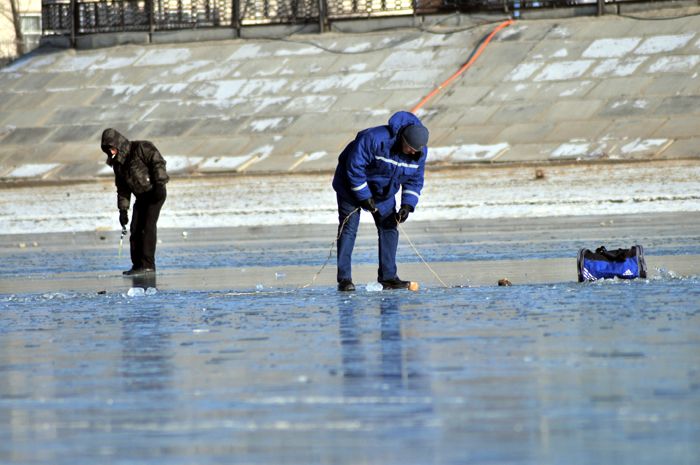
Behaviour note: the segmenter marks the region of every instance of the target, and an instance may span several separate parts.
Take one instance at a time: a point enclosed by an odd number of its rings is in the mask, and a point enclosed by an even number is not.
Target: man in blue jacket
[[[352,281],[351,258],[360,220],[359,207],[372,213],[378,233],[379,257],[378,282],[382,284],[384,289],[406,289],[411,282],[398,279],[396,263],[396,254],[398,243],[398,224],[404,222],[417,205],[423,185],[429,133],[418,118],[412,113],[401,111],[391,116],[387,125],[369,128],[359,132],[354,140],[350,142],[340,155],[333,182],[333,187],[337,194],[339,218],[339,237],[337,243],[337,278],[339,291],[354,291],[355,287]],[[397,213],[395,196],[401,189],[401,204]]]

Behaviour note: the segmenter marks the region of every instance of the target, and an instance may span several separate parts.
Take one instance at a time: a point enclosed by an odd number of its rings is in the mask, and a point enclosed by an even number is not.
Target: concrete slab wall
[[[160,44],[133,43],[91,50],[41,49],[0,70],[0,174],[6,182],[25,178],[7,173],[33,173],[16,169],[25,164],[57,164],[42,179],[91,179],[103,173],[99,139],[102,128],[115,127],[131,138],[152,140],[180,173],[321,171],[333,169],[338,152],[363,128],[385,123],[394,111],[409,109],[463,65],[482,38],[503,18],[461,17],[458,24],[445,24],[367,33],[298,34],[278,39],[240,39]],[[675,19],[649,21],[613,16],[518,21],[499,33],[471,68],[417,113],[431,131],[430,163],[531,163],[700,157],[700,115],[700,16],[681,16],[674,10]]]

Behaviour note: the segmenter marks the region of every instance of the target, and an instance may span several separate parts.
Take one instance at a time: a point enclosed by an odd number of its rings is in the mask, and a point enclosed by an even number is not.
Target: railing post
[[[325,0],[318,0],[319,18],[319,33],[324,33],[327,29],[328,22],[327,1]]]
[[[236,37],[240,39],[241,33],[240,2],[240,0],[232,0],[232,26],[236,31]]]
[[[155,0],[147,0],[148,15],[149,27],[149,34],[153,34],[155,30]]]
[[[75,48],[76,46],[76,40],[77,32],[79,24],[80,17],[78,8],[77,4],[77,0],[70,0],[70,6],[71,12],[70,10],[71,23],[70,42],[72,47]]]

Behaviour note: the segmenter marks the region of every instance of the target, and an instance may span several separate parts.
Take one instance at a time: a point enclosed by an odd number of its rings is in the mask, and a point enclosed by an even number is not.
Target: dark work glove
[[[402,204],[396,215],[396,219],[398,223],[402,223],[406,221],[410,213],[414,211],[414,208],[411,206],[406,204]]]
[[[129,220],[127,210],[123,209],[119,209],[119,221],[122,227],[124,227],[128,224]]]
[[[372,197],[364,200],[360,201],[360,206],[365,210],[370,212],[371,213],[375,213],[377,210],[375,203]]]
[[[156,201],[160,201],[166,198],[166,189],[164,184],[156,184],[153,186],[152,193],[153,197]]]

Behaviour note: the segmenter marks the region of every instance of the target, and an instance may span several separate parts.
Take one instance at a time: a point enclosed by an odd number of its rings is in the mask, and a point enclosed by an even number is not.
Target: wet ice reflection
[[[219,293],[165,291],[133,298],[121,292],[103,295],[71,293],[1,296],[0,306],[0,456],[2,463],[231,463],[526,463],[600,464],[607,463],[685,464],[698,458],[700,430],[700,287],[697,279],[662,278],[645,281],[474,288],[340,294],[329,288],[295,291]]]

